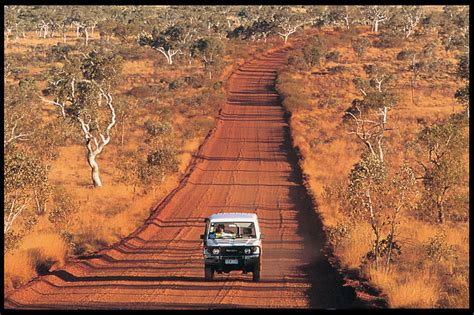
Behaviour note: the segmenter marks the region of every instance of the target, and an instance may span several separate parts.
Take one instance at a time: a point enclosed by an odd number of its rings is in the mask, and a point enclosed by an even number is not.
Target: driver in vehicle
[[[225,232],[225,228],[223,224],[219,224],[217,227],[213,238],[232,238],[234,235],[231,233]]]

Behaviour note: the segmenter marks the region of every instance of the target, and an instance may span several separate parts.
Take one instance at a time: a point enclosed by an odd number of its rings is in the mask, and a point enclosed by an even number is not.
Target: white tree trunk
[[[88,46],[89,35],[86,26],[84,29],[85,42],[85,46]]]
[[[345,16],[344,19],[346,27],[348,30],[350,28],[349,21],[349,20],[348,16]]]
[[[88,157],[88,163],[91,168],[91,174],[94,187],[101,187],[102,185],[99,172],[99,167],[95,159],[97,155],[98,154],[95,154],[89,150],[88,149],[88,154],[87,159]]]
[[[4,217],[4,235],[10,231],[15,220],[26,207],[29,203],[29,199],[25,200],[24,202],[19,205],[16,203],[17,199],[14,195],[9,211],[9,213],[8,217]]]
[[[164,55],[167,60],[168,64],[170,65],[174,64],[173,63],[172,57],[177,54],[179,53],[182,54],[182,52],[180,49],[176,50],[169,49],[165,51],[166,50],[162,47],[157,47],[159,48],[153,48],[155,49]]]

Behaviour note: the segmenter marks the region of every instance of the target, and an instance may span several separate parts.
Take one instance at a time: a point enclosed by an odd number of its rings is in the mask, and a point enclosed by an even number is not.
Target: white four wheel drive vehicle
[[[233,270],[239,270],[245,273],[252,272],[253,276],[253,281],[259,281],[262,264],[262,241],[263,236],[260,231],[257,215],[252,213],[221,213],[212,215],[205,219],[205,234],[200,236],[204,243],[204,270],[205,278],[208,282],[214,278],[214,271],[220,274],[223,272],[228,273]]]

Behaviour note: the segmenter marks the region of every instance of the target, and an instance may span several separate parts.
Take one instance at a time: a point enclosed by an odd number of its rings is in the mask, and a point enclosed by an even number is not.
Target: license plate
[[[238,264],[238,259],[226,259],[225,262],[225,264]]]

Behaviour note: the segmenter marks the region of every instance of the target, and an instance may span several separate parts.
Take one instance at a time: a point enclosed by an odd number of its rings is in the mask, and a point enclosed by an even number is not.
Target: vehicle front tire
[[[261,272],[260,264],[259,264],[255,266],[252,273],[253,273],[253,281],[256,282],[260,281],[260,270]]]
[[[214,277],[214,269],[213,271],[212,267],[205,266],[204,270],[205,280],[208,281],[212,281]]]

